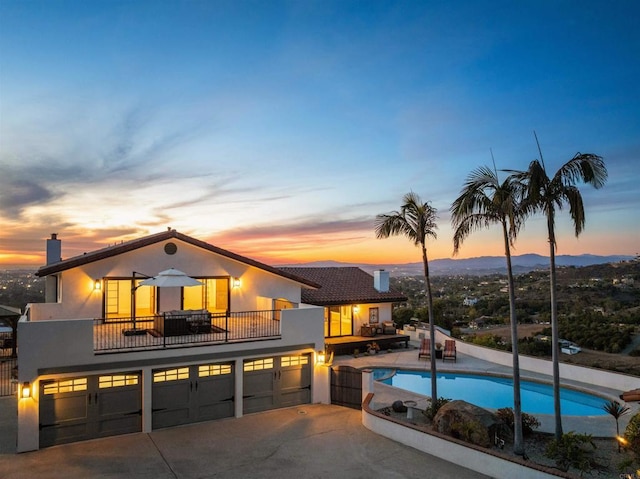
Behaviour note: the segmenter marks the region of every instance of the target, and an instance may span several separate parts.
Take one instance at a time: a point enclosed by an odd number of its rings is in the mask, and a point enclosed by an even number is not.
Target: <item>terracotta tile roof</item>
[[[324,306],[344,304],[365,303],[401,302],[407,301],[407,297],[401,293],[391,290],[387,292],[380,292],[375,289],[373,276],[357,267],[282,267],[281,270],[307,279],[322,286],[317,290],[302,290],[302,299],[304,303]]]
[[[305,278],[256,261],[183,234],[173,229],[108,247],[41,267],[35,274],[40,277],[46,276],[128,252],[166,240],[177,239],[217,254],[297,282],[311,288],[318,288],[319,284]]]

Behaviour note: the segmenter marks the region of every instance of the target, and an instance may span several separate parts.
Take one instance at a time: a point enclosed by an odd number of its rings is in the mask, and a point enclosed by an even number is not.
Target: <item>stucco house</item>
[[[324,347],[324,308],[304,303],[304,293],[321,286],[312,279],[247,258],[170,229],[163,232],[62,260],[62,242],[54,234],[47,242],[47,263],[36,274],[46,279],[46,303],[29,304],[19,323],[19,349],[18,452],[79,440],[153,429],[224,417],[239,417],[248,413],[306,403],[329,402],[328,369],[318,362]],[[159,281],[175,275],[184,284]]]
[[[396,334],[392,321],[392,310],[394,303],[407,302],[407,296],[389,288],[389,272],[384,270],[376,270],[372,276],[358,267],[285,267],[281,270],[306,279],[322,286],[315,289],[309,288],[302,290],[302,303],[322,306],[324,310],[324,333],[326,338],[341,337],[353,335],[369,335],[374,327],[378,333]]]

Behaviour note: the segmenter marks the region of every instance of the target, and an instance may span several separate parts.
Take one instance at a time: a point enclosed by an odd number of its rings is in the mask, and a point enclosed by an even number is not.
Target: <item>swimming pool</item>
[[[453,399],[460,399],[484,408],[495,409],[506,407],[513,407],[513,382],[511,378],[507,378],[469,374],[449,373],[437,373],[438,396]],[[382,383],[427,396],[431,394],[431,377],[429,372],[385,369],[375,369],[374,378]],[[601,408],[607,401],[601,397],[565,388],[561,388],[560,396],[562,414],[572,416],[599,416],[608,414]],[[521,380],[521,397],[522,411],[531,414],[554,414],[553,405],[553,390],[551,385]]]

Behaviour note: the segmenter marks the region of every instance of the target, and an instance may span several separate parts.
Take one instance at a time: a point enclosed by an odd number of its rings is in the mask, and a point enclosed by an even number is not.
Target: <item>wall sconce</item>
[[[319,365],[324,365],[326,360],[326,355],[324,351],[318,351],[316,354],[316,364]]]
[[[21,398],[25,399],[30,397],[31,396],[31,392],[30,383],[28,382],[23,382],[23,383],[19,390],[20,390],[20,398]]]
[[[360,309],[361,308],[357,305],[356,304],[353,308],[354,313],[357,313],[355,314],[359,313]]]
[[[241,284],[241,281],[239,277],[234,277],[232,281],[232,284],[233,288],[240,288]]]
[[[94,282],[94,291],[100,291],[101,289],[101,280],[99,279],[95,279]]]

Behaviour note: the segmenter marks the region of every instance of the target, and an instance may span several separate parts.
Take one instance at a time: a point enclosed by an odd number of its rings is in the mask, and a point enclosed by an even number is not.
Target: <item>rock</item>
[[[407,412],[407,408],[404,404],[403,401],[397,400],[395,401],[394,401],[392,405],[392,409],[396,412],[401,412],[399,413],[406,412]]]
[[[513,442],[513,434],[509,427],[495,415],[487,410],[461,400],[455,400],[446,404],[439,409],[433,421],[433,426],[438,432],[487,448],[495,445],[496,436],[507,444]]]

